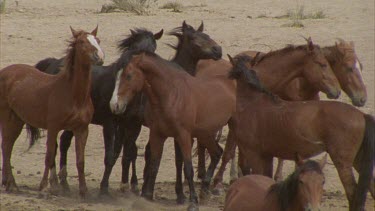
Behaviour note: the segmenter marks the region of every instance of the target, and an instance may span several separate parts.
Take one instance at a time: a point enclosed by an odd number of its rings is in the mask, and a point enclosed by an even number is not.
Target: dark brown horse
[[[142,189],[142,196],[152,200],[154,189],[155,181],[159,167],[164,143],[167,137],[174,137],[176,142],[181,150],[182,158],[175,158],[184,162],[184,172],[189,184],[190,194],[190,210],[195,210],[197,205],[198,200],[195,192],[193,180],[193,170],[191,158],[191,141],[192,137],[197,137],[200,144],[207,148],[211,157],[211,162],[204,180],[202,183],[202,192],[208,191],[209,184],[215,168],[222,154],[222,150],[215,139],[216,132],[228,122],[234,111],[235,105],[235,97],[229,86],[219,80],[228,81],[225,76],[210,79],[208,78],[203,79],[191,76],[174,64],[163,59],[154,54],[145,52],[133,57],[128,65],[118,77],[118,92],[112,96],[111,107],[114,113],[122,112],[136,93],[143,90],[147,96],[149,103],[146,105],[145,118],[146,125],[150,128],[149,149],[150,153],[149,155],[146,148],[146,164],[144,174],[144,183]]]
[[[288,46],[284,48],[267,54],[261,57],[254,67],[259,74],[260,79],[268,89],[278,94],[282,93],[291,81],[297,78],[302,77],[332,98],[336,98],[339,96],[340,92],[339,84],[321,50],[319,46],[313,44],[312,39],[307,39],[307,45],[295,46]],[[217,75],[227,75],[233,66],[230,63],[224,60],[220,60],[216,62],[211,60],[206,60],[198,65],[197,76],[195,77],[211,77]],[[230,139],[231,133],[229,133],[228,138],[220,168],[215,177],[215,186],[221,182],[225,168],[227,162],[232,158],[235,147],[234,142]],[[234,86],[232,91],[236,92]]]
[[[339,38],[339,42],[332,46],[323,47],[322,51],[329,63],[333,71],[339,82],[342,89],[352,100],[352,104],[359,107],[364,105],[367,99],[367,92],[361,74],[362,66],[355,52],[354,46],[354,42],[346,42]],[[292,80],[280,96],[285,100],[295,101],[312,100],[319,100],[319,90],[316,88],[306,80],[302,78],[297,78],[299,79]],[[282,175],[282,160],[278,160],[278,164],[275,176],[275,180],[281,179]],[[256,51],[247,51],[242,53],[250,56],[255,57],[258,52]]]
[[[250,175],[242,177],[233,183],[230,187],[227,193],[224,209],[226,211],[231,211],[233,210],[240,211],[299,211],[303,210],[308,211],[319,211],[323,193],[323,187],[325,180],[324,175],[322,170],[326,162],[327,156],[326,154],[320,162],[309,160],[305,162],[297,155],[296,163],[298,167],[286,180],[278,183],[276,183],[271,178],[260,175]]]
[[[239,147],[240,155],[240,164],[242,172],[246,175],[250,173],[260,174],[272,177],[272,163],[273,157],[292,160],[296,152],[306,159],[325,151],[329,154],[337,170],[349,201],[350,210],[363,210],[366,198],[366,193],[372,180],[375,157],[375,119],[370,115],[365,114],[354,107],[344,103],[331,101],[301,101],[295,102],[282,100],[270,93],[263,87],[254,70],[248,68],[248,64],[251,59],[247,56],[242,55],[230,60],[234,67],[229,76],[237,80],[237,97],[236,112],[233,117],[233,122],[236,142]],[[352,166],[359,172],[358,185],[356,182],[352,170]]]
[[[84,172],[84,153],[88,132],[88,125],[92,117],[93,112],[93,108],[90,95],[91,64],[102,63],[104,54],[99,45],[99,41],[96,37],[97,32],[97,28],[90,33],[83,31],[76,31],[71,28],[73,38],[70,42],[65,61],[64,70],[59,74],[55,76],[46,74],[29,65],[18,64],[9,66],[0,71],[0,128],[2,140],[3,165],[2,180],[2,184],[6,186],[6,190],[11,190],[17,187],[12,173],[10,160],[13,146],[25,123],[37,128],[43,128],[48,130],[47,141],[47,150],[46,154],[44,175],[40,184],[40,190],[43,190],[48,184],[48,180],[49,172],[51,172],[50,179],[51,188],[57,188],[58,184],[54,159],[56,151],[56,139],[59,131],[65,129],[72,130],[76,138],[76,161],[79,179],[79,187],[81,196],[84,196],[87,191]],[[36,140],[32,139],[30,144],[32,145]]]

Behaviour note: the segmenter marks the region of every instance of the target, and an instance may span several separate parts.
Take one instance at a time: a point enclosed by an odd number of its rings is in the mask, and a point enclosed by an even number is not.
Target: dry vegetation
[[[176,1],[172,1],[174,2],[168,2],[161,6],[160,9],[171,9],[172,12],[182,12],[183,6],[182,4]]]
[[[150,13],[149,9],[151,4],[156,2],[158,0],[112,0],[112,3],[108,4],[104,4],[100,12],[102,13],[106,13],[113,12],[118,10],[122,11],[135,13],[137,15],[150,15]]]

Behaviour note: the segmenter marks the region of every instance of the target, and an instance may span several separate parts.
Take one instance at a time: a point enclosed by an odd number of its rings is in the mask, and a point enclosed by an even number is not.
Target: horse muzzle
[[[113,113],[117,115],[124,113],[126,109],[127,105],[126,103],[121,104],[119,103],[112,103],[111,101],[110,106],[112,113]]]
[[[337,90],[339,89],[332,91],[331,91],[326,94],[327,96],[327,98],[332,99],[336,99],[340,96],[341,92],[341,90]]]

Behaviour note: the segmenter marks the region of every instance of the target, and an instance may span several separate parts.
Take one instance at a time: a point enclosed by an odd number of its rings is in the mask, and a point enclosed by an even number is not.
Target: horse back
[[[224,210],[227,211],[234,210],[253,211],[257,211],[262,210],[263,205],[269,189],[272,184],[275,182],[270,178],[260,175],[249,175],[240,178],[233,183],[230,187],[227,193],[225,201],[225,205]]]

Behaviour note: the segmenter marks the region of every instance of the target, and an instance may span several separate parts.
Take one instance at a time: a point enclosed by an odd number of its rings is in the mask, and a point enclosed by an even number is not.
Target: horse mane
[[[138,54],[141,52],[151,52],[156,50],[156,46],[157,46],[156,42],[151,43],[149,42],[148,41],[147,45],[135,47],[131,45],[142,39],[146,37],[150,37],[154,42],[154,34],[150,31],[144,28],[135,28],[130,35],[129,35],[124,39],[118,42],[118,49],[122,52],[120,57],[113,63],[110,65],[110,69],[111,69],[116,73],[121,69],[127,65],[134,54]]]
[[[72,37],[72,39],[68,40],[68,47],[66,51],[66,55],[64,61],[64,68],[62,69],[66,69],[63,71],[67,72],[69,77],[71,76],[73,72],[74,60],[74,59],[76,55],[76,47],[79,36],[80,38],[83,34],[84,35],[89,33],[82,30],[80,30],[79,32],[78,30],[76,37]]]
[[[253,88],[260,92],[261,92],[272,98],[273,102],[279,102],[280,98],[267,90],[263,85],[259,79],[256,73],[253,69],[249,69],[246,65],[247,63],[251,63],[251,62],[253,58],[247,55],[243,54],[244,55],[240,54],[234,57],[235,64],[234,64],[232,69],[229,73],[229,78],[240,80],[242,80]]]
[[[297,195],[297,193],[299,182],[299,175],[302,173],[310,171],[314,171],[320,174],[323,174],[322,170],[318,162],[311,160],[307,160],[303,165],[299,167],[290,175],[283,181],[275,184],[270,187],[268,191],[267,196],[274,194],[276,195],[279,205],[281,211],[287,211],[287,210]]]
[[[261,57],[257,62],[258,63],[262,61],[267,58],[277,55],[282,54],[280,55],[290,53],[291,51],[300,50],[308,50],[308,46],[307,44],[303,45],[298,45],[298,46],[290,44],[289,44],[284,47],[284,48],[273,51],[271,51],[262,56]],[[314,48],[320,49],[320,46],[318,45],[314,45]]]
[[[166,34],[173,36],[175,36],[178,40],[177,44],[176,45],[170,44],[166,44],[171,48],[176,50],[180,48],[183,42],[183,36],[184,34],[183,27],[181,26],[173,29],[169,32]],[[187,24],[186,23],[185,33],[194,33],[195,31],[195,29],[191,26]]]

